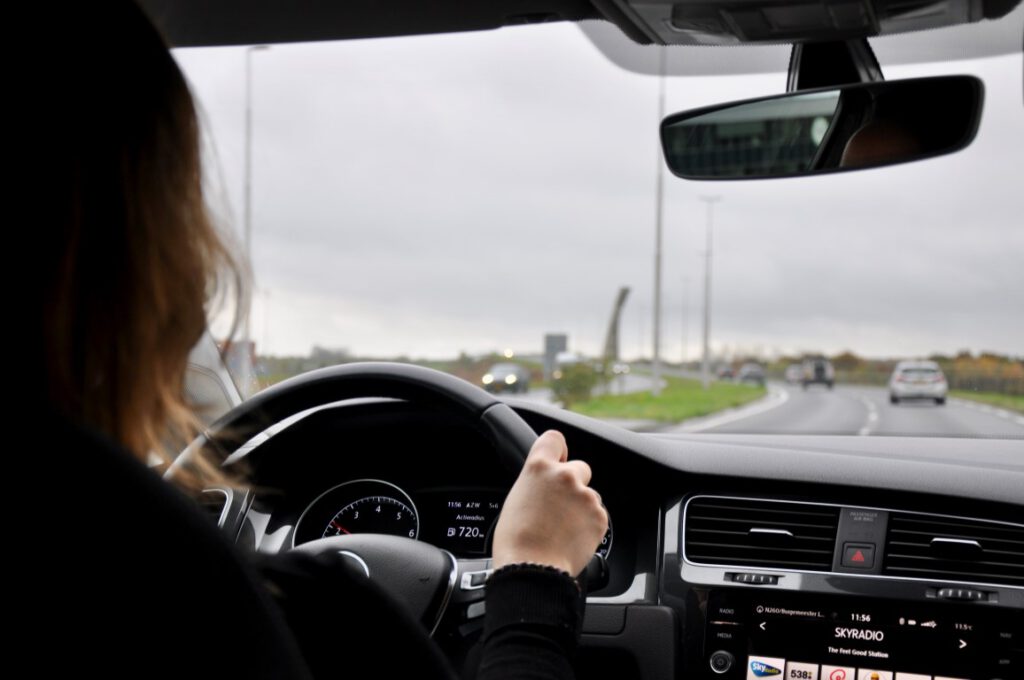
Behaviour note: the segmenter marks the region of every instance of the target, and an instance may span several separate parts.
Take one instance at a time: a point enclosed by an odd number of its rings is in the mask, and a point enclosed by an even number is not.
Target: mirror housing
[[[809,90],[706,107],[670,115],[661,124],[661,140],[666,162],[674,175],[688,179],[715,180],[793,177],[871,168],[915,161],[953,153],[967,147],[974,139],[980,121],[984,89],[980,80],[972,76],[944,76],[885,82],[875,82]]]

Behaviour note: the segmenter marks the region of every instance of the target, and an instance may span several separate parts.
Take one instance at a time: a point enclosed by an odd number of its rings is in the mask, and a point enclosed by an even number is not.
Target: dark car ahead
[[[763,367],[756,363],[746,363],[741,366],[737,375],[737,381],[741,383],[747,383],[764,387],[765,383],[765,375]]]
[[[499,363],[490,367],[481,380],[484,389],[492,393],[506,392],[517,393],[524,393],[528,391],[530,374],[528,369],[518,364],[512,363]]]
[[[803,374],[801,382],[804,389],[813,384],[821,384],[826,385],[829,390],[833,388],[835,380],[835,373],[832,363],[827,359],[823,357],[806,358],[803,362]]]

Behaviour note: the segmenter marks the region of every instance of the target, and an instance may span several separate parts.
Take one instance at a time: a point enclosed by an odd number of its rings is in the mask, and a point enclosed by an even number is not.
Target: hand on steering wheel
[[[532,562],[550,565],[576,575],[588,564],[607,527],[607,515],[596,492],[588,488],[590,468],[582,461],[568,461],[564,438],[552,431],[539,440],[528,424],[510,407],[474,385],[444,373],[417,366],[383,363],[341,365],[306,373],[266,389],[226,414],[184,452],[165,475],[172,478],[200,452],[215,451],[225,459],[250,439],[280,421],[314,407],[359,397],[387,397],[431,404],[470,420],[490,441],[505,467],[521,473],[507,500],[496,530],[494,553],[499,563]],[[428,544],[401,537],[376,534],[325,538],[299,545],[294,549],[309,553],[338,553],[358,561],[370,577],[405,603],[431,633],[437,629],[451,602],[457,603],[463,621],[481,616],[485,581],[493,566],[491,560],[457,560],[453,555]]]
[[[590,466],[580,460],[568,461],[568,449],[563,435],[556,431],[547,431],[536,441],[517,480],[506,498],[494,533],[493,552],[493,568],[498,569],[508,564],[524,562],[553,566],[574,576],[583,572],[607,529],[609,518],[598,493],[588,486],[591,476]]]

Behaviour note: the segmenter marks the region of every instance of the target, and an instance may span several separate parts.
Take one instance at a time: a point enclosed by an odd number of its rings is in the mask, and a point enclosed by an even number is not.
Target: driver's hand
[[[592,469],[581,460],[567,461],[568,451],[564,436],[556,431],[546,431],[534,444],[519,476],[505,500],[495,531],[493,545],[493,568],[498,569],[509,564],[526,562],[552,566],[576,576],[582,572],[593,555],[608,527],[608,517],[597,492],[588,487]]]

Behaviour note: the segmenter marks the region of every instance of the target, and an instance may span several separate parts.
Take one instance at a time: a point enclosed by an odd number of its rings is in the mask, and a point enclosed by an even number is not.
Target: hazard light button
[[[867,570],[872,569],[874,565],[875,545],[871,544],[844,543],[841,565],[845,567],[863,569]]]

